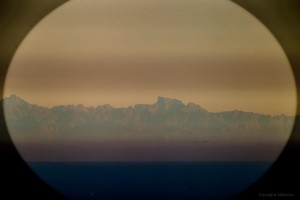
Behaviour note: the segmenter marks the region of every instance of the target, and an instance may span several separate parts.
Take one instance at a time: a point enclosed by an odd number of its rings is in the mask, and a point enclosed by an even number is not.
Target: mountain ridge
[[[107,104],[94,107],[87,107],[81,104],[73,105],[62,105],[49,108],[27,103],[26,101],[14,95],[3,100],[3,104],[6,122],[12,136],[21,141],[32,141],[44,139],[48,141],[55,140],[98,140],[122,140],[165,141],[186,141],[195,142],[199,141],[244,142],[254,142],[285,141],[288,137],[294,121],[293,117],[282,115],[274,116],[242,111],[230,111],[215,113],[207,111],[198,105],[193,103],[183,104],[180,100],[162,97],[158,97],[156,103],[152,104],[138,104],[124,108],[115,108]]]
[[[139,103],[134,105],[130,105],[127,107],[115,107],[110,104],[104,104],[93,106],[87,106],[83,104],[80,103],[76,104],[65,104],[55,105],[51,107],[42,106],[37,104],[33,104],[14,94],[7,97],[5,97],[0,101],[3,102],[7,101],[11,103],[12,102],[20,104],[27,104],[32,106],[36,106],[42,108],[51,110],[64,107],[69,108],[74,108],[89,109],[87,110],[100,108],[113,109],[128,109],[137,107],[139,108],[157,105],[160,108],[167,108],[167,109],[173,106],[183,107],[184,106],[190,109],[191,111],[196,109],[200,109],[205,112],[218,114],[223,113],[233,113],[238,112],[249,113],[268,116],[280,116],[295,117],[293,116],[282,114],[275,115],[260,113],[247,111],[239,110],[230,110],[214,112],[210,112],[205,109],[198,104],[197,104],[190,102],[186,104],[185,104],[180,100],[173,98],[158,96],[156,102],[153,104],[147,104]]]
[[[200,106],[193,103],[183,104],[180,100],[158,97],[156,102],[152,104],[138,104],[124,108],[115,108],[107,104],[94,107],[88,107],[81,104],[73,105],[60,105],[49,108],[31,104],[15,95],[0,101],[4,110],[5,122],[12,140],[25,160],[49,161],[66,160],[74,161],[83,160],[110,161],[147,161],[186,160],[190,161],[209,160],[252,160],[274,160],[285,145],[290,135],[295,118],[283,115],[274,116],[235,110],[215,113],[207,111]]]

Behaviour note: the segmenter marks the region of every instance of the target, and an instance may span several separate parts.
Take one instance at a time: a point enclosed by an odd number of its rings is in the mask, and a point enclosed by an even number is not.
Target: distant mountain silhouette
[[[162,97],[158,97],[156,103],[152,104],[139,104],[125,108],[115,108],[109,105],[102,105],[95,107],[87,107],[83,105],[61,105],[48,108],[31,104],[27,102],[19,97],[13,95],[2,100],[4,107],[6,122],[12,136],[16,140],[21,141],[64,140],[62,141],[85,140],[116,140],[121,141],[126,140],[163,141],[170,142],[174,141],[207,142],[240,143],[280,143],[287,140],[294,121],[294,117],[282,115],[278,116],[274,116],[248,112],[238,111],[231,111],[214,113],[209,112],[198,105],[193,103],[183,104],[180,100]]]

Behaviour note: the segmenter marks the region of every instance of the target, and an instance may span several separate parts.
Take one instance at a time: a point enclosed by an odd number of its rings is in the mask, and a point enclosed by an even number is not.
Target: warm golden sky
[[[209,111],[242,110],[270,114],[294,114],[296,107],[296,91],[292,71],[281,47],[271,33],[254,17],[238,6],[228,0],[137,0],[72,0],[50,14],[35,27],[24,40],[12,61],[5,84],[5,96],[15,94],[33,103],[50,107],[59,104],[81,104],[89,105],[110,104],[117,107],[129,106],[139,103],[155,103],[157,96],[163,96],[180,99],[185,103],[192,102],[197,103]]]

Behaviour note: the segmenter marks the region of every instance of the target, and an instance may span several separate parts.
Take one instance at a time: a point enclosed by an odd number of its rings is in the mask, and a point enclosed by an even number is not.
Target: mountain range
[[[49,108],[32,104],[15,95],[2,99],[5,115],[6,123],[12,138],[17,142],[50,141],[62,141],[67,142],[87,140],[88,141],[133,141],[166,142],[177,142],[179,141],[199,143],[216,143],[220,142],[229,144],[232,143],[281,143],[287,140],[291,131],[294,121],[294,117],[282,115],[275,116],[241,111],[209,112],[197,104],[192,103],[184,104],[180,100],[162,97],[158,97],[154,104],[139,104],[125,108],[115,108],[108,104],[95,107],[88,107],[81,104],[77,105],[60,105]]]

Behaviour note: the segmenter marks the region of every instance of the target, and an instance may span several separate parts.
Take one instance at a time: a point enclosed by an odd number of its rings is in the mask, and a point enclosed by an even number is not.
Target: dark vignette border
[[[12,58],[18,47],[24,38],[35,25],[46,15],[59,6],[68,0],[1,0],[0,3],[0,98],[3,99],[3,90],[6,73]],[[4,118],[3,105],[0,105],[0,176],[0,199],[6,200],[15,199],[32,199],[55,200],[65,199],[64,197],[38,178],[22,159],[13,145],[8,133]]]
[[[0,98],[3,99],[3,90],[6,73],[11,60],[20,43],[33,27],[45,16],[53,10],[69,0],[0,0]],[[300,85],[300,1],[296,0],[231,0],[247,10],[258,18],[274,35],[284,50],[289,60],[293,70],[297,88],[298,89]],[[18,154],[11,141],[4,121],[3,106],[0,104],[0,156],[1,160],[0,165],[0,195],[1,199],[32,199],[59,200],[64,198],[35,175]],[[235,199],[294,199],[298,198],[300,190],[298,184],[300,154],[300,117],[297,117],[295,123],[290,139],[286,147],[278,159],[267,173],[266,173],[254,184],[243,192],[236,196]],[[299,97],[299,92],[297,91],[297,114],[300,114]]]
[[[291,136],[285,148],[277,160],[269,170],[253,185],[237,196],[236,199],[300,199],[300,190],[299,183],[300,167],[299,163],[300,159],[300,102],[299,94],[300,82],[300,7],[300,1],[294,0],[231,0],[247,10],[259,19],[273,34],[278,41],[285,52],[291,65],[294,75],[297,91],[297,115]]]

